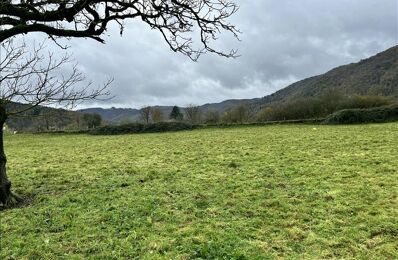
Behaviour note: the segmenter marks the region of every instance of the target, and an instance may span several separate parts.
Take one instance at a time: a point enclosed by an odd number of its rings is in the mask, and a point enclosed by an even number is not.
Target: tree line
[[[317,98],[298,99],[261,107],[255,104],[245,103],[240,104],[223,112],[212,110],[204,110],[199,106],[191,104],[183,108],[174,106],[169,114],[168,114],[158,107],[145,106],[140,109],[137,123],[150,124],[164,122],[185,122],[193,125],[204,124],[212,125],[221,124],[239,124],[263,122],[323,118],[339,110],[355,108],[359,109],[377,107],[383,106],[391,104],[393,100],[389,98],[380,96],[353,96],[349,97],[336,93],[330,93]],[[20,117],[10,119],[7,124],[7,128],[13,130],[35,132],[68,131],[73,131],[94,129],[109,123],[102,119],[101,115],[95,113],[91,114],[75,112],[62,109],[55,109],[44,107],[37,107],[26,112]],[[119,121],[119,125],[134,123],[129,119],[123,119]]]
[[[37,107],[24,113],[17,117],[11,118],[7,121],[6,126],[9,131],[30,132],[41,132],[64,131],[72,131],[93,129],[105,124],[105,123],[100,114],[92,114],[70,111],[62,109],[55,109],[44,107]]]
[[[324,118],[329,115],[337,111],[345,109],[360,109],[378,107],[384,106],[392,104],[394,100],[388,97],[378,96],[364,96],[358,95],[350,96],[346,96],[336,92],[331,92],[318,97],[302,98],[263,106],[251,103],[241,103],[223,112],[212,110],[203,110],[200,106],[190,105],[184,108],[174,107],[169,115],[165,115],[161,108],[147,106],[140,109],[140,113],[139,122],[146,124],[170,121],[177,121],[186,122],[192,124],[238,124],[274,121],[296,120]]]
[[[256,120],[260,122],[273,121],[295,120],[304,119],[310,119],[323,118],[335,112],[346,109],[362,109],[385,106],[389,105],[395,102],[392,98],[381,96],[365,96],[359,95],[347,96],[337,92],[329,92],[319,97],[312,97],[286,101],[275,105],[263,107],[257,114]]]

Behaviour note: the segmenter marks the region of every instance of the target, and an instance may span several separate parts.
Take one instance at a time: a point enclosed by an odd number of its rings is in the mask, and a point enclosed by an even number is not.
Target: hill
[[[249,99],[238,99],[228,100],[218,103],[210,103],[200,106],[201,111],[216,111],[222,113],[242,103],[251,104],[258,109],[265,106],[288,101],[323,96],[331,92],[337,92],[345,96],[362,95],[374,95],[398,98],[398,45],[376,55],[358,62],[338,67],[329,71],[324,74],[308,78],[295,83],[270,95],[261,98]],[[116,123],[123,119],[134,121],[139,118],[139,109],[134,109],[112,108],[111,109],[95,108],[80,110],[80,112],[87,113],[99,113],[107,122]],[[170,113],[172,106],[158,106],[166,116]]]
[[[390,97],[398,99],[398,45],[387,50],[376,55],[358,62],[338,67],[329,71],[324,74],[308,78],[295,83],[270,95],[261,98],[249,99],[232,99],[217,103],[210,103],[200,106],[201,112],[212,111],[222,113],[242,103],[250,104],[255,112],[267,106],[284,103],[288,101],[303,100],[310,98],[315,98],[324,96],[330,93],[338,93],[345,96],[364,95],[373,95]],[[104,121],[115,124],[122,122],[131,122],[139,120],[139,109],[129,108],[90,108],[76,111],[82,113],[93,113],[101,115]],[[16,128],[20,128],[23,124],[25,128],[44,128],[49,128],[48,120],[42,120],[41,126],[33,126],[34,122],[31,120],[10,120],[10,124],[14,124]],[[161,110],[167,118],[170,113],[173,106],[154,106]],[[58,128],[64,128],[64,126],[71,123],[78,115],[71,112],[69,119]],[[59,118],[65,118],[66,111],[61,110],[55,111]],[[38,114],[37,111],[33,111],[34,114]]]
[[[93,122],[93,117],[86,117],[82,112],[58,108],[42,106],[37,106],[31,109],[29,105],[15,102],[10,102],[5,106],[10,115],[6,122],[6,126],[10,131],[25,132],[36,132],[59,131],[72,131],[85,130],[92,126]],[[103,123],[108,123],[104,121]]]
[[[129,108],[114,108],[106,109],[97,107],[99,108],[91,108],[79,110],[79,112],[84,113],[92,113],[101,115],[102,118],[108,122],[113,124],[118,123],[122,121],[138,121],[140,116],[139,109]],[[210,103],[199,106],[202,112],[211,111],[223,112],[228,110],[232,108],[241,103],[250,103],[261,100],[259,99],[234,99],[230,100],[226,100],[219,103]],[[171,111],[173,106],[153,106],[153,108],[159,108],[167,118]],[[181,107],[182,111],[184,111],[186,107]]]
[[[109,109],[107,109],[96,107],[98,108],[91,108],[79,110],[79,112],[83,113],[100,114],[102,118],[108,122],[112,123],[116,123],[121,121],[122,120],[130,120],[134,121],[135,119],[139,117],[139,111],[138,109],[126,108],[115,108],[113,107]]]
[[[34,132],[38,131],[63,130],[74,125],[79,123],[80,113],[73,111],[42,106],[38,106],[34,108],[17,115],[9,117],[6,123],[9,128],[13,130],[22,131],[27,131]],[[14,102],[9,102],[6,106],[7,111],[12,112],[22,111],[30,107],[28,105]]]
[[[356,95],[368,95],[389,96],[394,98],[398,98],[398,45],[369,58],[358,62],[336,68],[324,74],[302,80],[287,87],[271,95],[263,97],[258,103],[263,104],[277,103],[290,100],[307,98],[312,97],[319,97],[326,94],[331,91],[340,93],[347,96]]]

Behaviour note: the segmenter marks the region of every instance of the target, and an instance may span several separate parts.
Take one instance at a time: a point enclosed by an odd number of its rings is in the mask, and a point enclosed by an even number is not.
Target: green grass
[[[6,136],[6,146],[9,159],[9,176],[18,192],[36,195],[32,205],[1,212],[1,259],[132,259],[271,259],[278,258],[301,259],[341,258],[378,259],[398,259],[398,123],[374,125],[336,126],[282,125],[220,129],[204,129],[187,132],[114,136],[66,135],[20,135]]]

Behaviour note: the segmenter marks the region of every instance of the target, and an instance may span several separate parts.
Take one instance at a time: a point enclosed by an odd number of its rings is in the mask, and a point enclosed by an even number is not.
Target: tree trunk
[[[11,183],[8,179],[6,172],[6,167],[7,159],[4,151],[3,132],[3,128],[7,117],[5,109],[3,106],[0,106],[0,202],[5,206],[11,206],[22,200],[19,197],[11,192]]]

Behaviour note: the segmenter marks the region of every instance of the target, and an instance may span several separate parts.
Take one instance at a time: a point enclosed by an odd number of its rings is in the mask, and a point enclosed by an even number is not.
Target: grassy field
[[[65,135],[24,135],[6,136],[6,146],[9,159],[9,175],[19,192],[36,196],[31,205],[1,212],[1,259],[132,259],[269,259],[280,258],[299,259],[344,258],[375,259],[398,259],[398,123],[375,125],[339,126],[285,125],[220,129],[205,129],[188,132],[115,136]]]

